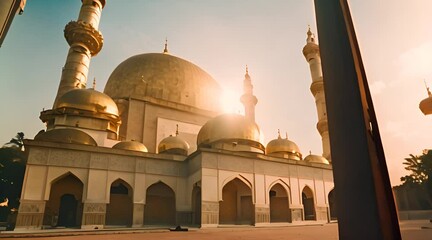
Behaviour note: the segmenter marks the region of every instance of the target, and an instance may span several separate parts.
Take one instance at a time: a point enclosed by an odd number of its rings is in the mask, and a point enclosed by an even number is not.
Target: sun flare
[[[225,113],[233,113],[240,114],[244,115],[244,108],[240,100],[241,93],[232,89],[224,89],[222,93],[221,103],[222,111]]]

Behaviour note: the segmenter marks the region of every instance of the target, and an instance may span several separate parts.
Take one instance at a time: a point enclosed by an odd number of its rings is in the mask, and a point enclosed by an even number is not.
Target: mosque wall
[[[139,227],[145,224],[146,206],[149,202],[147,189],[161,183],[172,189],[175,201],[175,221],[179,224],[191,224],[196,218],[200,219],[202,227],[213,227],[220,224],[221,204],[223,197],[224,187],[231,184],[227,194],[237,191],[237,204],[242,204],[243,208],[227,205],[221,210],[226,213],[235,209],[243,224],[250,221],[255,225],[270,224],[270,190],[276,185],[280,185],[286,192],[286,198],[276,198],[273,202],[287,201],[289,212],[286,216],[290,222],[304,220],[304,203],[301,195],[305,188],[310,188],[313,195],[313,209],[316,220],[328,220],[328,195],[334,186],[330,166],[300,162],[247,153],[237,153],[208,149],[202,149],[188,157],[163,154],[155,154],[88,146],[32,141],[28,143],[29,158],[23,186],[23,191],[17,223],[17,228],[40,228],[43,223],[55,222],[57,212],[47,216],[45,209],[46,205],[51,207],[59,205],[51,200],[53,185],[68,176],[73,176],[77,185],[82,184],[82,194],[77,214],[82,228],[103,228],[105,225],[107,206],[110,202],[112,184],[119,179],[131,188],[131,226]],[[200,196],[194,195],[194,190],[200,190]],[[199,208],[194,203],[198,198],[200,202]],[[195,213],[199,209],[200,215]],[[238,183],[232,185],[233,181]]]
[[[252,198],[255,210],[255,225],[269,222],[270,208],[269,191],[274,184],[278,183],[286,188],[289,201],[289,208],[291,212],[291,221],[303,221],[305,216],[303,212],[304,204],[302,197],[302,192],[305,187],[309,187],[313,193],[313,207],[315,215],[315,220],[328,221],[328,194],[333,187],[333,182],[331,168],[323,169],[321,164],[307,164],[302,162],[294,161],[290,164],[260,159],[252,155],[248,159],[247,154],[239,154],[241,155],[213,153],[209,151],[204,151],[202,156],[203,176],[203,205],[205,200],[209,200],[213,203],[223,201],[222,196],[223,189],[226,184],[236,178],[242,181],[252,189]],[[214,190],[217,186],[217,197]]]

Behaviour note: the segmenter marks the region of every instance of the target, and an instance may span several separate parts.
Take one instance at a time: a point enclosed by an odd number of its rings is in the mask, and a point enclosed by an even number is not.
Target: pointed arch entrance
[[[289,209],[289,200],[287,190],[279,183],[277,183],[271,188],[269,192],[270,210],[270,222],[291,222],[291,213]]]
[[[173,190],[169,186],[162,182],[159,182],[154,184],[149,187],[146,192],[146,201],[144,213],[144,225],[174,225],[176,221],[175,222],[176,211],[175,194]]]
[[[329,192],[328,197],[329,208],[330,220],[337,220],[337,209],[336,205],[335,194],[334,189]]]
[[[307,220],[316,220],[315,208],[314,199],[314,195],[312,190],[307,186],[306,185],[303,189],[302,194],[302,200],[304,212],[304,219]]]
[[[198,186],[194,186],[192,193],[192,209],[193,213],[192,222],[193,225],[200,225],[201,223],[201,188]]]
[[[65,175],[52,182],[51,186],[49,199],[46,204],[44,215],[44,224],[47,225],[62,227],[78,227],[81,225],[82,211],[82,204],[83,184],[76,176],[71,173]]]
[[[222,200],[219,205],[219,224],[254,224],[254,208],[252,200],[252,195],[251,188],[242,181],[236,178],[229,182],[223,187],[222,192]]]
[[[105,225],[118,226],[132,226],[133,198],[133,191],[130,185],[124,181],[120,179],[118,179],[111,184],[110,191],[110,199],[107,205],[106,214],[106,220]]]

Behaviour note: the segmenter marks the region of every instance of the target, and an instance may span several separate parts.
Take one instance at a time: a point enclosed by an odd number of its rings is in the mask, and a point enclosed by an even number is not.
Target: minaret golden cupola
[[[323,157],[331,161],[330,144],[327,116],[323,78],[321,66],[321,61],[319,47],[317,43],[314,35],[311,31],[309,26],[307,34],[306,44],[303,49],[303,54],[305,57],[307,62],[309,63],[312,81],[310,89],[315,99],[316,106],[317,110],[318,119],[317,128],[322,138]]]
[[[91,57],[97,55],[101,50],[103,43],[103,36],[98,30],[99,23],[102,10],[105,4],[105,0],[82,0],[82,6],[77,21],[71,21],[65,26],[64,33],[66,40],[70,46],[66,61],[62,71],[61,79],[56,97],[54,103],[55,107],[59,98],[64,94],[70,90],[80,88],[86,88],[87,78],[89,67]]]
[[[253,95],[253,86],[251,82],[251,79],[248,72],[248,68],[246,65],[246,70],[245,77],[243,85],[243,92],[244,92],[240,99],[245,109],[245,115],[246,119],[251,120],[249,121],[255,122],[255,107],[258,101],[256,97],[256,96]]]
[[[424,115],[428,115],[432,114],[432,94],[430,90],[425,81],[425,86],[427,91],[428,97],[424,99],[420,102],[419,107],[422,112]]]

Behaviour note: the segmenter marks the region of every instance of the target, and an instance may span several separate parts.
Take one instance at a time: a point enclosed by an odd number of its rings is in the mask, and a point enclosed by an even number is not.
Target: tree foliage
[[[432,151],[426,151],[422,155],[418,156],[411,154],[409,158],[405,158],[404,164],[406,170],[410,171],[410,174],[403,177],[401,177],[401,181],[405,184],[416,184],[420,185],[432,181]]]
[[[422,205],[425,209],[425,206],[430,206],[426,208],[432,207],[432,150],[425,150],[422,155],[417,156],[412,154],[411,153],[409,158],[405,158],[404,164],[406,170],[410,171],[410,174],[400,178],[403,183],[400,187],[404,188],[408,191],[417,191],[415,199],[413,199],[423,203],[417,205]]]
[[[3,202],[7,197],[8,201],[8,208],[2,207],[0,209],[0,221],[5,221],[5,219],[9,213],[9,209],[18,208],[24,176],[26,163],[27,158],[25,154],[22,150],[24,145],[23,142],[24,134],[20,132],[0,149],[0,202]]]

